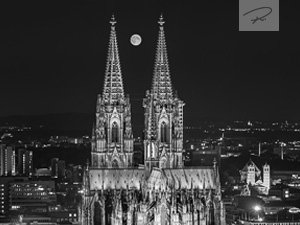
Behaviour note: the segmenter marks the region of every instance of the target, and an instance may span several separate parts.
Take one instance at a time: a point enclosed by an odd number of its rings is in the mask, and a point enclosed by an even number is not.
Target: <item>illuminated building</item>
[[[15,179],[15,177],[1,177],[0,180],[0,218],[3,217],[7,216],[7,215],[9,211],[9,183],[14,181]]]
[[[18,152],[18,173],[19,175],[23,175],[31,177],[33,174],[33,152],[25,149],[19,149]]]
[[[179,99],[172,86],[167,53],[163,17],[159,21],[159,32],[155,62],[153,81],[151,90],[146,92],[146,96],[143,101],[143,106],[145,110],[144,151],[144,166],[133,167],[133,137],[131,123],[131,113],[129,96],[125,95],[123,85],[117,42],[114,16],[111,21],[111,29],[107,62],[104,84],[103,94],[98,96],[96,110],[96,123],[93,129],[91,156],[92,160],[91,167],[86,168],[83,181],[83,200],[79,216],[81,225],[133,224],[137,225],[148,224],[158,225],[177,224],[225,224],[225,213],[221,196],[221,188],[218,168],[216,165],[197,167],[184,167],[182,155],[183,151],[183,101]]]
[[[36,168],[34,175],[37,177],[51,177],[51,173],[52,173],[51,169],[47,168],[38,168],[37,170]]]
[[[52,158],[51,161],[51,177],[54,178],[63,178],[65,175],[65,162],[64,160],[60,160],[57,158]]]
[[[59,159],[57,158],[52,158],[51,161],[51,177],[53,178],[57,178],[58,176],[58,163]]]
[[[78,220],[78,214],[76,209],[67,209],[61,210],[63,209],[59,209],[57,210],[51,210],[48,214],[51,219],[51,221],[56,222],[56,224],[64,224],[64,223],[64,222],[68,221],[74,224],[77,224]],[[70,223],[66,223],[65,224],[69,224]]]
[[[10,214],[9,215],[10,207],[10,183],[17,181],[20,182],[28,182],[28,177],[24,177],[8,176],[6,177],[1,177],[0,180],[0,219],[3,218],[7,218]]]
[[[1,144],[0,145],[0,176],[14,176],[15,174],[15,150],[13,146],[8,146]]]
[[[262,166],[263,172],[261,175],[261,171],[254,162],[250,159],[243,168],[240,172],[241,177],[241,181],[251,185],[251,186],[255,186],[261,190],[259,191],[261,191],[267,194],[269,191],[271,182],[270,177],[270,166],[267,164],[266,164]]]
[[[186,155],[188,159],[185,163],[186,166],[205,166],[212,165],[215,161],[220,168],[221,164],[221,156],[222,146],[218,145],[216,146],[210,146],[207,148],[198,150],[194,150],[190,149],[186,150]]]
[[[5,190],[5,186],[1,181],[0,184],[0,215],[4,215],[5,213],[5,193],[6,195]]]
[[[32,213],[46,213],[48,209],[48,206],[52,204],[52,203],[56,203],[56,199],[55,186],[54,181],[27,181],[19,182],[15,181],[10,183],[10,209],[12,213],[15,212],[17,213],[21,212],[29,214]]]
[[[269,191],[271,182],[270,177],[270,166],[267,164],[266,163],[263,167],[263,184]]]

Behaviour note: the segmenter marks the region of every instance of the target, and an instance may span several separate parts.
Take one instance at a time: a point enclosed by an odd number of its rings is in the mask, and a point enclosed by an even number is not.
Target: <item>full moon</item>
[[[131,36],[130,41],[132,45],[136,46],[140,45],[142,40],[140,35],[136,34],[135,34]]]

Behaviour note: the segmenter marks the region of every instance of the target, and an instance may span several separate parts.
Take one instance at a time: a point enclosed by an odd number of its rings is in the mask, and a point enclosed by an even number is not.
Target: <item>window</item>
[[[167,211],[165,205],[162,205],[161,210],[161,218],[162,224],[166,225],[164,224],[168,223],[166,222],[167,218]]]
[[[167,142],[167,126],[164,120],[161,124],[161,138],[160,139],[162,143]]]
[[[113,142],[117,143],[118,141],[118,137],[119,139],[118,134],[118,126],[116,122],[113,122],[112,127],[112,142]]]
[[[116,159],[114,161],[113,159],[112,166],[114,168],[118,168],[118,163]]]

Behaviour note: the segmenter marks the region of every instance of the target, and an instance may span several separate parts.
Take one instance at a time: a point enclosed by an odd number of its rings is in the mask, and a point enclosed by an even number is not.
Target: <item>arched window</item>
[[[108,136],[109,138],[107,131],[107,126],[105,124],[104,129],[106,141],[108,141]]]
[[[210,202],[209,207],[209,224],[215,224],[214,217],[214,207],[213,202]]]
[[[148,144],[147,148],[147,152],[146,157],[149,158],[151,157],[151,144],[152,143]]]
[[[94,163],[94,165],[92,166],[97,167],[98,166],[98,162],[95,158]]]
[[[150,150],[151,152],[151,156],[152,158],[156,158],[156,150],[155,145],[152,141]]]
[[[162,143],[167,142],[167,125],[164,120],[161,124],[161,135],[160,140]]]
[[[118,134],[118,124],[115,122],[113,122],[112,127],[112,142],[113,142],[117,143],[118,141],[118,137],[119,139]]]
[[[101,223],[102,215],[103,217],[101,207],[98,201],[95,201],[94,206],[94,214],[93,212],[94,216],[94,220],[96,224],[100,224]]]
[[[164,204],[163,204],[161,208],[161,224],[165,225],[166,223],[167,225],[167,210]]]
[[[112,167],[114,168],[118,168],[118,163],[116,159],[114,159],[112,163]]]

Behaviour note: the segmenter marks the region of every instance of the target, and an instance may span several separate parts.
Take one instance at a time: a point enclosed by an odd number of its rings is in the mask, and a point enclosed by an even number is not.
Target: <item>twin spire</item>
[[[165,23],[163,19],[163,18],[162,14],[158,22],[160,26],[159,27],[159,33],[156,52],[156,56],[154,68],[154,72],[152,84],[152,93],[154,94],[154,98],[164,102],[173,97],[173,93],[172,88],[168,61],[166,43],[163,24]]]
[[[104,100],[112,104],[118,102],[119,99],[124,99],[124,90],[122,78],[121,68],[118,50],[117,40],[115,26],[116,22],[114,16],[115,15],[113,15],[110,22],[111,24],[111,30],[110,35],[108,52],[107,61],[104,84],[103,93]]]
[[[117,40],[115,27],[116,21],[113,15],[110,21],[111,27],[107,60],[103,92],[103,96],[105,101],[113,104],[114,103],[118,102],[119,99],[124,99],[124,90],[120,62],[118,50]],[[159,21],[159,33],[157,45],[153,79],[151,92],[154,94],[154,98],[164,102],[173,96],[169,67],[167,53],[166,43],[163,25],[165,23],[161,14]]]

